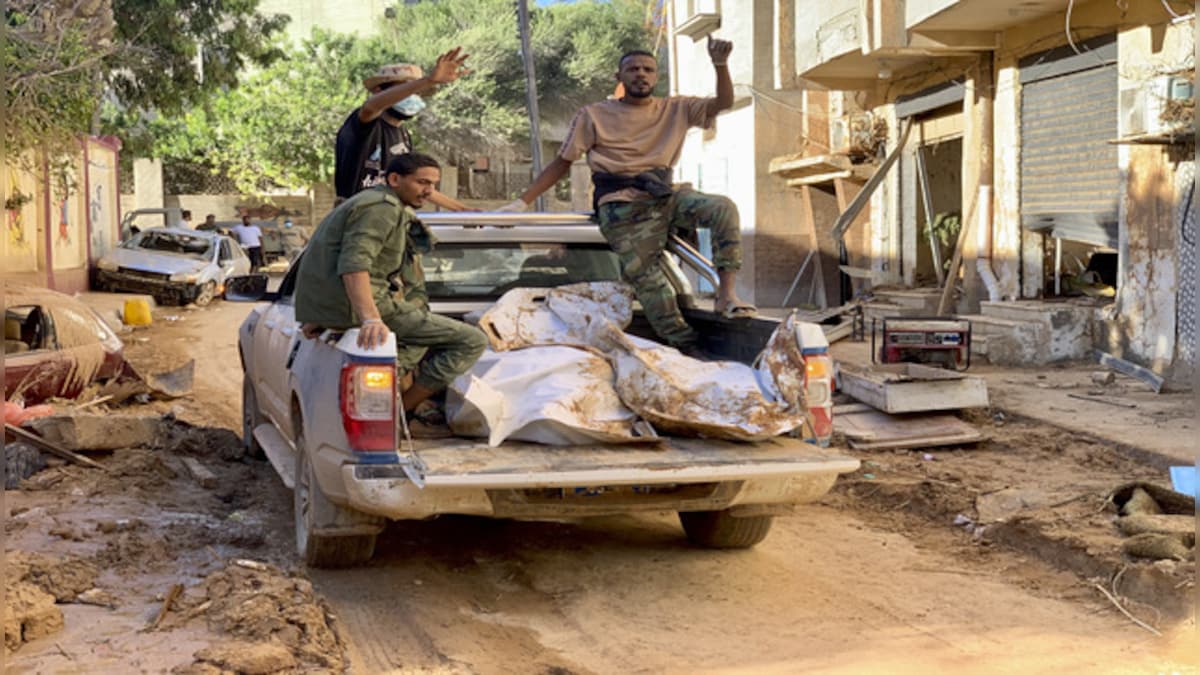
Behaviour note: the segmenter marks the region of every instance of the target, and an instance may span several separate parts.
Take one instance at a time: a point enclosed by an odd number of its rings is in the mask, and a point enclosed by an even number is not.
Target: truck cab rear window
[[[511,243],[492,243],[481,245],[440,242],[432,253],[421,257],[429,298],[436,300],[477,298],[494,298],[513,288],[522,287],[548,288],[571,283],[590,281],[616,281],[620,279],[619,263],[614,253],[604,244]]]

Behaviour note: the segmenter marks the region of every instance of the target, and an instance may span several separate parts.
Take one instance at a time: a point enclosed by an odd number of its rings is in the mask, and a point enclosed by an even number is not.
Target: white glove
[[[519,198],[518,198],[508,204],[495,209],[496,212],[502,212],[521,213],[527,211],[529,207],[529,205]]]

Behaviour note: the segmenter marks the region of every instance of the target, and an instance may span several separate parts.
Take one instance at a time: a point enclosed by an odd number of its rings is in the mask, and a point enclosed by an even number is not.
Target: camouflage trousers
[[[426,309],[408,306],[380,317],[397,336],[397,367],[400,372],[416,370],[415,383],[436,391],[444,388],[458,376],[473,366],[487,345],[487,338],[479,329],[459,321],[430,312]]]
[[[675,291],[663,268],[663,258],[669,235],[675,232],[691,239],[698,228],[709,228],[712,233],[714,255],[713,261],[718,270],[736,270],[741,268],[741,248],[739,219],[736,205],[724,196],[706,194],[690,190],[681,190],[669,196],[630,202],[611,202],[600,205],[598,212],[601,231],[619,258],[624,279],[631,284],[649,322],[658,336],[673,347],[691,347],[697,342],[697,335],[684,319],[678,305]]]

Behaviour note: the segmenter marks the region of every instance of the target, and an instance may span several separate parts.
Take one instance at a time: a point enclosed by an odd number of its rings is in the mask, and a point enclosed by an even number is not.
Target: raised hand
[[[714,66],[726,65],[733,46],[732,42],[727,40],[714,39],[710,33],[707,38],[707,50]]]
[[[428,77],[431,82],[439,85],[449,83],[470,72],[463,65],[469,54],[460,54],[462,47],[456,47],[439,57]]]

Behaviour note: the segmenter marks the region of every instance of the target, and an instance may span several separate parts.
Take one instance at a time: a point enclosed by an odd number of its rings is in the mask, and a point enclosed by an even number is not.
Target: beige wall
[[[77,155],[69,159],[71,166],[68,181],[49,180],[42,161],[28,156],[22,161],[0,164],[0,181],[5,202],[18,192],[32,198],[18,209],[5,210],[5,231],[0,246],[0,277],[46,287],[69,293],[87,289],[89,265],[115,244],[117,224],[117,146],[100,139],[83,139]]]

